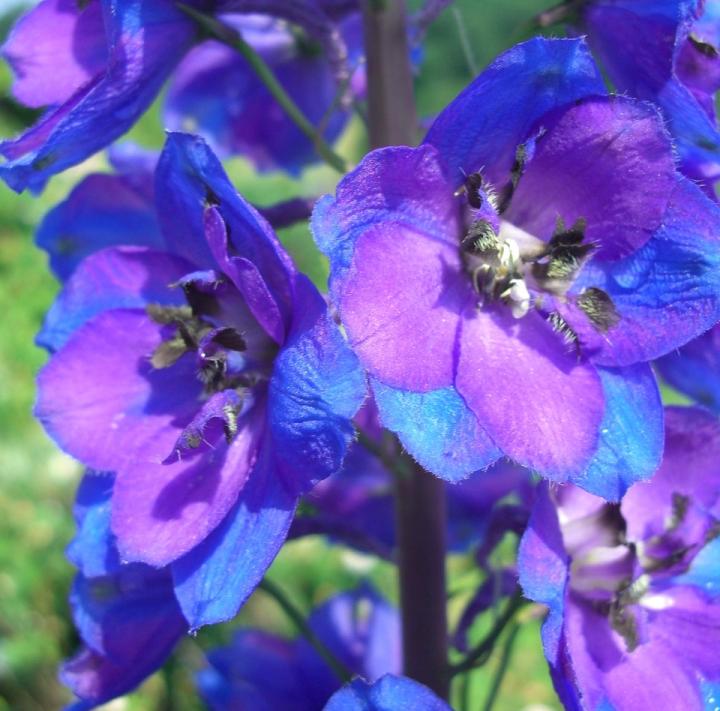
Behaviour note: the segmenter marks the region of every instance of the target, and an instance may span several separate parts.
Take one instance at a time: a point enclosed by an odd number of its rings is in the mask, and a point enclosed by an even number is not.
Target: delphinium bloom
[[[113,475],[90,473],[85,475],[78,492],[75,510],[78,532],[68,549],[68,556],[78,570],[70,596],[72,616],[84,647],[61,667],[60,678],[80,700],[70,708],[74,711],[85,711],[132,690],[161,666],[188,629],[188,624],[174,595],[172,574],[169,568],[158,569],[139,563],[121,563],[110,527],[110,503],[114,480]]]
[[[165,123],[169,128],[200,133],[211,141],[211,145],[221,156],[239,154],[250,158],[257,169],[263,170],[281,167],[295,174],[318,157],[311,141],[293,122],[243,58],[234,50],[218,42],[206,42],[192,51],[180,65],[172,80],[165,104]],[[360,14],[356,12],[348,16],[339,26],[349,53],[349,78],[344,94],[336,79],[336,75],[318,43],[305,39],[286,24],[267,16],[225,17],[260,54],[274,71],[277,78],[309,120],[320,129],[326,140],[334,141],[348,120],[347,101],[363,96],[365,71],[361,61],[362,25]]]
[[[152,103],[171,72],[201,38],[197,24],[171,0],[43,0],[17,22],[2,52],[17,76],[13,89],[15,97],[28,107],[50,107],[32,127],[16,138],[0,142],[0,152],[8,161],[0,166],[0,175],[14,190],[41,189],[50,176],[82,161],[126,132]],[[287,54],[280,59],[285,80],[293,83],[302,76],[304,86],[323,87],[321,102],[317,97],[314,109],[322,115],[332,105],[328,61],[336,67],[347,51],[336,24],[353,9],[352,3],[328,4],[314,0],[263,2],[256,0],[221,0],[206,2],[191,0],[186,5],[214,14],[232,13],[233,17],[262,11],[297,25],[298,47],[286,45]],[[318,40],[327,58],[307,64],[299,48],[306,34],[313,48]],[[232,77],[251,94],[259,90],[246,65],[238,63],[240,74]],[[300,161],[310,157],[302,139],[303,148],[289,154],[289,168],[296,169]],[[246,135],[244,146],[250,141],[270,138],[259,132]],[[271,147],[266,150],[283,166],[282,157]],[[267,41],[265,32],[252,35],[261,45]],[[337,134],[339,119],[333,114],[331,130]],[[282,136],[271,136],[275,148],[282,144]],[[280,130],[295,131],[289,122],[281,123]],[[223,146],[237,150],[241,145],[236,141]],[[220,126],[207,126],[214,138]],[[215,121],[223,121],[226,114],[214,116]],[[260,147],[250,155],[263,155]],[[175,107],[182,97],[175,94]],[[204,128],[209,116],[199,122]]]
[[[55,353],[40,374],[36,414],[60,447],[94,470],[116,473],[112,499],[112,528],[122,560],[171,568],[176,596],[191,628],[230,618],[249,595],[284,541],[299,497],[316,482],[338,469],[354,431],[351,421],[364,396],[364,378],[316,288],[296,270],[266,222],[235,191],[208,146],[197,137],[171,133],[157,167],[155,195],[165,250],[144,247],[111,247],[91,254],[76,268],[47,317],[41,340]]]
[[[593,492],[616,501],[634,480],[650,477],[661,459],[663,411],[649,361],[690,340],[720,319],[720,212],[701,190],[676,171],[671,140],[655,107],[622,96],[608,96],[584,41],[536,38],[501,55],[438,116],[420,148],[390,147],[372,152],[339,184],[336,195],[321,199],[312,217],[315,240],[331,261],[330,293],[352,346],[368,373],[383,425],[397,433],[406,448],[428,471],[455,482],[505,456],[557,482],[572,481]]]
[[[655,365],[663,379],[678,391],[710,409],[716,414],[720,414],[720,327],[716,326],[684,346],[656,361]]]
[[[683,172],[704,186],[709,194],[714,196],[713,186],[720,176],[720,130],[717,124],[714,95],[720,87],[720,3],[716,0],[652,0],[644,3],[633,0],[587,0],[580,4],[580,25],[617,91],[655,102],[661,107],[677,145]]]
[[[620,504],[610,504],[571,485],[554,489],[542,487],[520,549],[520,579],[526,596],[549,606],[549,616],[543,628],[543,644],[558,695],[568,709],[634,711],[647,709],[699,711],[716,707],[720,665],[719,542],[720,520],[720,422],[701,408],[668,408],[666,419],[666,445],[662,467],[650,482],[633,485]]]
[[[212,711],[233,711],[237,709],[291,709],[295,711],[321,711],[330,697],[341,687],[342,681],[318,652],[304,637],[290,640],[260,630],[239,629],[230,646],[212,650],[208,655],[209,667],[200,672],[197,680],[201,696]],[[354,591],[337,594],[312,611],[308,618],[308,625],[325,648],[352,674],[373,683],[387,673],[399,674],[402,666],[400,621],[398,611],[366,585]]]

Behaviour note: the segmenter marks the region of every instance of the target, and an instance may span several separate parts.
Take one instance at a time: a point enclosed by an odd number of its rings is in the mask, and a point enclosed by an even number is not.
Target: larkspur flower
[[[7,160],[0,168],[0,175],[14,190],[41,189],[51,176],[87,158],[125,133],[148,108],[173,70],[201,38],[196,23],[171,0],[43,0],[17,22],[2,52],[16,75],[13,93],[20,102],[30,107],[50,107],[33,126],[18,137],[0,142],[0,152]],[[335,25],[351,10],[350,3],[325,3],[318,0],[206,0],[190,0],[186,5],[212,14],[238,16],[260,12],[297,24],[299,39],[305,31],[313,41],[325,42],[326,61],[306,62],[301,51],[285,38],[285,55],[276,58],[284,80],[292,85],[302,77],[303,86],[323,87],[323,99],[312,108],[321,115],[331,107],[333,78],[327,62],[337,65],[348,51]],[[237,122],[248,121],[248,115],[243,115],[236,109],[196,119],[225,149],[246,149],[255,140],[272,140],[267,148],[253,147],[249,156],[262,157],[263,165],[286,165],[277,148],[284,145],[282,135],[263,135],[257,120],[253,119],[254,133],[238,127]],[[257,98],[260,85],[243,62],[232,63],[234,81]],[[304,136],[287,156],[291,170],[310,157]],[[187,110],[185,90],[173,94],[172,115]],[[265,43],[279,32],[271,27],[266,33],[254,33],[255,40]],[[343,120],[334,113],[331,117],[330,135],[336,135]],[[296,133],[289,121],[274,122],[277,131]],[[231,120],[237,134],[229,140],[228,129],[218,125]],[[254,112],[259,104],[249,101],[246,108]],[[183,77],[188,78],[189,66],[184,64]],[[272,102],[264,98],[261,105],[268,108]],[[206,110],[211,113],[218,109],[215,103]],[[334,47],[339,57],[328,56]],[[197,61],[204,62],[206,57],[196,55]]]
[[[690,340],[720,319],[720,211],[699,189],[675,170],[672,145],[655,107],[624,97],[608,96],[584,41],[536,38],[503,54],[439,115],[420,148],[392,147],[371,152],[315,209],[312,224],[316,242],[331,260],[330,293],[352,346],[368,373],[383,425],[397,433],[407,450],[429,471],[456,482],[506,456],[556,482],[572,481],[592,492],[617,501],[634,480],[650,477],[660,463],[663,411],[649,361]]]
[[[149,675],[159,668],[189,628],[175,597],[171,571],[166,568],[158,570],[140,563],[121,563],[110,526],[110,503],[113,484],[113,475],[87,473],[79,487],[75,509],[78,532],[68,548],[68,556],[78,570],[70,596],[72,616],[84,647],[61,667],[60,678],[80,700],[70,707],[71,711],[85,711],[131,691]]]
[[[668,408],[666,420],[666,444],[663,465],[650,482],[633,485],[620,504],[610,504],[575,487],[542,487],[519,552],[520,581],[527,596],[550,607],[543,629],[543,644],[557,691],[566,708],[587,711],[639,711],[643,709],[699,711],[716,708],[720,666],[717,650],[720,639],[720,577],[718,573],[720,517],[720,423],[710,413],[698,408]]]
[[[713,184],[720,178],[720,130],[717,123],[714,96],[720,87],[720,3],[716,0],[653,0],[642,2],[634,0],[586,0],[580,7],[580,26],[618,92],[655,102],[660,106],[675,140],[684,173],[704,186],[709,195],[714,196]]]
[[[317,154],[312,143],[293,122],[258,78],[245,59],[232,49],[217,42],[206,42],[192,51],[180,65],[173,77],[165,103],[165,123],[171,129],[202,133],[221,157],[238,154],[248,157],[259,171],[281,167],[296,175],[307,165],[317,160]],[[267,16],[246,16],[227,20],[260,54],[274,71],[277,78],[313,125],[323,126],[323,136],[328,141],[334,141],[348,122],[349,112],[343,108],[336,76],[318,44],[301,38],[284,23]],[[363,97],[365,76],[362,58],[362,25],[360,13],[352,13],[339,25],[349,53],[349,76],[346,101]]]
[[[212,711],[291,709],[295,711],[321,711],[330,697],[340,688],[342,682],[316,650],[303,636],[291,641],[260,630],[242,629],[237,631],[230,646],[213,650],[207,655],[210,666],[198,674],[198,685],[201,696]],[[308,618],[308,625],[318,639],[350,672],[372,682],[389,673],[399,674],[401,667],[401,637],[399,613],[370,587],[364,586],[354,591],[337,594],[312,611]]]
[[[664,380],[674,388],[696,402],[709,408],[716,414],[720,415],[720,327],[716,326],[679,349],[670,353],[655,362],[655,366]]]
[[[144,247],[111,247],[89,255],[75,270],[48,315],[41,339],[55,353],[40,374],[36,414],[59,446],[92,469],[116,473],[112,502],[112,527],[122,559],[159,567],[170,566],[179,603],[191,627],[230,618],[251,592],[284,541],[299,497],[319,480],[338,469],[353,434],[351,419],[364,397],[364,378],[317,290],[295,268],[267,224],[235,191],[214,155],[200,138],[170,133],[157,168],[155,194],[165,251]]]

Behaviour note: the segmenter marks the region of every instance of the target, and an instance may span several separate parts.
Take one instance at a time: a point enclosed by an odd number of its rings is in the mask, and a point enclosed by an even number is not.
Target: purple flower
[[[575,487],[541,488],[531,521],[520,547],[520,579],[526,596],[549,606],[549,616],[543,628],[543,644],[557,691],[567,708],[594,710],[684,709],[701,711],[720,681],[720,604],[719,540],[720,520],[720,478],[717,464],[720,453],[720,422],[700,408],[668,408],[666,415],[666,447],[662,466],[651,482],[633,485],[620,504],[610,504]]]
[[[315,288],[296,270],[265,221],[236,193],[213,154],[199,138],[171,133],[157,167],[155,197],[166,250],[132,246],[106,248],[87,257],[73,273],[47,317],[42,339],[55,353],[40,375],[36,414],[60,447],[94,470],[116,472],[112,501],[112,527],[122,559],[162,567],[170,565],[176,594],[191,628],[230,618],[250,593],[283,543],[301,493],[339,468],[353,433],[351,419],[364,397],[364,378]]]
[[[655,364],[662,378],[677,390],[710,409],[716,414],[720,414],[720,327],[716,326],[679,349],[659,359]]]
[[[677,145],[684,173],[704,186],[709,194],[714,197],[713,183],[720,177],[720,133],[716,119],[714,95],[720,87],[720,5],[714,0],[651,0],[643,3],[632,0],[587,0],[582,9],[581,26],[617,91],[655,102],[661,107]]]
[[[113,485],[113,476],[88,473],[79,488],[75,510],[78,532],[68,550],[68,556],[79,569],[70,597],[73,618],[83,645],[78,654],[63,665],[60,675],[62,680],[80,700],[72,709],[78,711],[92,708],[134,689],[142,680],[160,667],[177,643],[187,631],[188,624],[181,612],[173,592],[172,575],[167,568],[158,570],[139,563],[121,564],[110,527],[110,501]]]
[[[392,147],[375,151],[338,185],[337,194],[320,200],[313,215],[313,235],[331,262],[331,293],[352,347],[368,372],[383,425],[397,433],[406,448],[426,469],[455,482],[505,456],[555,481],[570,481],[607,498],[618,499],[633,481],[651,476],[659,464],[662,444],[662,410],[655,379],[647,362],[688,341],[720,319],[720,211],[699,189],[675,171],[672,144],[655,109],[627,98],[605,96],[602,81],[583,41],[537,39],[514,47],[499,58],[439,115],[420,148]]]
[[[0,152],[8,161],[0,166],[0,175],[14,190],[41,189],[51,176],[87,158],[125,133],[153,102],[166,79],[199,38],[196,23],[171,0],[43,0],[17,23],[2,51],[17,76],[13,91],[18,100],[31,107],[50,107],[34,126],[14,139],[0,142]],[[264,135],[254,120],[255,132],[238,128],[236,122],[248,120],[236,104],[219,108],[214,94],[200,96],[189,74],[208,71],[208,57],[196,55],[197,67],[184,66],[181,80],[191,84],[173,93],[172,116],[188,112],[187,98],[204,101],[192,116],[227,150],[247,150],[254,140],[272,140],[268,148],[253,147],[251,155],[258,157],[266,152],[285,167],[278,150],[283,146],[283,135]],[[347,11],[346,3],[336,7],[312,0],[289,3],[285,0],[192,0],[189,4],[211,13],[252,13],[260,11],[298,23],[313,40],[327,41],[322,50],[342,54],[347,50],[334,25]],[[323,87],[321,102],[314,93],[315,109],[322,116],[334,97],[327,61],[294,61],[293,48],[285,44],[290,55],[278,60],[282,66],[283,82],[297,83],[301,93],[309,85]],[[240,60],[232,62],[233,81],[257,98],[261,86]],[[288,167],[295,171],[301,161],[311,159],[304,137],[288,157]],[[337,113],[332,116],[329,137],[338,135],[342,121]],[[247,109],[271,108],[268,98],[247,104]],[[212,85],[212,91],[228,92],[227,80]],[[287,121],[273,124],[281,131],[295,131]]]
[[[296,176],[304,166],[317,160],[317,154],[313,145],[287,115],[247,63],[237,52],[217,42],[207,42],[194,49],[181,64],[173,78],[165,105],[165,123],[172,129],[202,133],[221,156],[239,154],[248,157],[259,170],[283,168]],[[323,135],[327,141],[336,140],[350,115],[344,108],[348,101],[336,105],[339,89],[335,73],[317,44],[301,38],[286,25],[268,16],[260,15],[228,20],[261,55],[274,71],[277,78],[314,126],[324,126]],[[362,39],[362,22],[359,13],[352,13],[340,27],[348,49],[351,78],[347,99],[364,95],[364,67],[361,63]]]
[[[321,711],[330,697],[340,688],[341,682],[316,650],[303,638],[290,641],[259,630],[244,629],[237,632],[231,646],[211,651],[208,656],[210,666],[198,675],[198,684],[201,695],[212,711],[230,711],[241,708],[262,711],[274,709],[292,709],[296,711]],[[388,673],[401,673],[401,641],[400,620],[397,611],[367,586],[354,591],[335,595],[313,611],[308,618],[308,624],[322,644],[351,672],[373,682]]]

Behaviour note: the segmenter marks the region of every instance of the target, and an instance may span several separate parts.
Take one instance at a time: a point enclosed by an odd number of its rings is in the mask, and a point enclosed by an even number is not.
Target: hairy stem
[[[200,27],[210,36],[235,50],[243,56],[256,74],[290,118],[312,142],[319,156],[332,167],[343,174],[346,170],[345,161],[330,147],[279,82],[266,62],[242,37],[239,32],[212,17],[206,15],[183,3],[179,3],[178,7],[197,22]]]
[[[322,642],[310,627],[301,611],[297,609],[281,588],[265,577],[258,587],[275,600],[291,621],[299,632],[313,647],[332,670],[335,675],[345,684],[352,679],[353,674]]]

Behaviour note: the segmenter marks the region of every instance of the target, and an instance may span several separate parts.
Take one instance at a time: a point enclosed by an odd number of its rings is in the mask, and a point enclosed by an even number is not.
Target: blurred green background
[[[0,184],[0,536],[0,710],[46,711],[62,707],[69,697],[56,680],[57,662],[74,652],[77,642],[69,620],[66,599],[73,572],[63,553],[73,533],[71,502],[81,469],[54,447],[31,417],[35,375],[46,356],[32,342],[58,286],[48,270],[45,255],[33,246],[33,233],[42,216],[87,173],[107,169],[104,157],[98,156],[52,180],[41,196],[17,195]],[[459,0],[431,29],[417,83],[417,100],[423,116],[433,116],[498,52],[528,36],[530,18],[551,3],[541,0]],[[389,566],[314,538],[288,544],[269,573],[305,611],[337,590],[368,576],[392,599],[396,598],[394,573]],[[146,682],[138,692],[107,707],[114,709],[189,711],[202,708],[192,687],[191,672],[203,665],[202,649],[228,637],[228,628],[201,631],[197,637],[187,639],[164,670]],[[522,626],[495,709],[558,709],[539,646],[539,622],[535,616]],[[257,178],[244,162],[236,159],[228,167],[240,193],[262,205],[299,194],[313,195],[332,190],[336,177],[326,168],[311,168],[297,183],[277,173]],[[233,625],[258,625],[289,635],[293,632],[274,602],[258,591]],[[286,230],[281,236],[301,266],[320,284],[326,277],[326,266],[313,247],[306,226]],[[0,136],[13,136],[35,117],[9,100],[10,71],[0,64]],[[456,616],[480,578],[468,559],[451,560],[452,613]],[[456,704],[463,693],[469,709],[482,709],[499,660],[497,651],[487,666],[471,675],[469,689],[454,689]],[[156,106],[128,136],[143,145],[159,148],[162,142],[162,126]],[[362,155],[364,138],[358,123],[341,140],[340,150],[355,161]],[[0,3],[0,36],[4,36],[22,4],[5,0]],[[473,634],[479,639],[490,620],[481,620]]]

